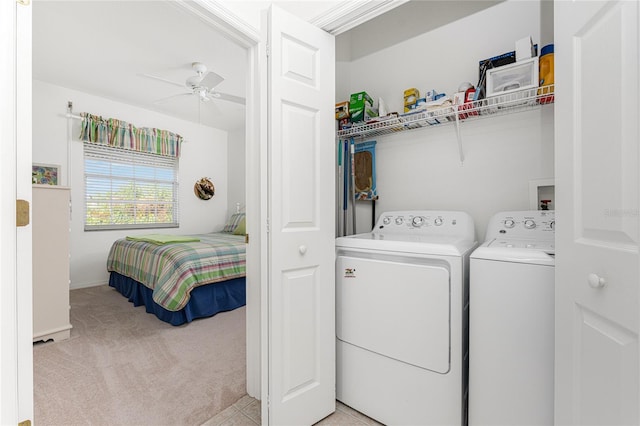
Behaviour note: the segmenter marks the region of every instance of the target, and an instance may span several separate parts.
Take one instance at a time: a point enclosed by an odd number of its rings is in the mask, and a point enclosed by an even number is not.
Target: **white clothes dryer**
[[[555,216],[553,211],[512,211],[495,214],[488,225],[485,242],[472,253],[470,263],[470,309],[469,424],[473,426],[488,425],[554,425],[554,256]]]
[[[473,220],[467,213],[444,211],[396,211],[381,214],[372,232],[336,239],[337,258],[336,267],[337,400],[385,424],[402,425],[466,425],[468,321],[468,271],[469,255],[476,246]]]

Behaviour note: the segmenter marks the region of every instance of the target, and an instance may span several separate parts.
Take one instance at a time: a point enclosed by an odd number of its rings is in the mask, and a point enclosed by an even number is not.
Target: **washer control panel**
[[[467,235],[474,232],[474,224],[472,219],[466,212],[450,211],[401,211],[385,212],[380,215],[372,232],[379,234],[404,234],[427,235],[443,234],[448,235]]]
[[[488,226],[485,241],[496,240],[506,240],[505,245],[509,244],[508,240],[531,240],[529,248],[533,248],[536,244],[535,241],[539,241],[542,244],[546,245],[549,241],[553,242],[555,235],[555,212],[551,210],[532,210],[530,211],[516,211],[502,212],[493,216]]]

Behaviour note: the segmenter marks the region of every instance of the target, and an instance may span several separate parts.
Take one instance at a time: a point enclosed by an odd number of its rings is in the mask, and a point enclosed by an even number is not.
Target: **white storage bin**
[[[486,96],[488,97],[504,95],[518,91],[531,88],[537,88],[539,84],[538,75],[539,70],[538,57],[533,58],[502,66],[497,68],[489,69],[487,72]]]

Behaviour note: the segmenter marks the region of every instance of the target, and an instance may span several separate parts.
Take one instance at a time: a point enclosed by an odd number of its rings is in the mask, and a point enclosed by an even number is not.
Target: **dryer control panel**
[[[395,234],[424,235],[458,235],[465,238],[469,236],[473,240],[474,230],[474,222],[470,215],[465,212],[453,211],[442,211],[418,210],[416,211],[398,211],[386,212],[380,215],[374,228],[373,232],[380,235]]]

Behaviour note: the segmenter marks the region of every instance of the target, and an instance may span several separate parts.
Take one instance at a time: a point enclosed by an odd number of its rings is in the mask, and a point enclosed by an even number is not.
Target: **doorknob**
[[[304,245],[300,245],[302,246],[299,246],[299,250],[300,254],[304,255],[306,253],[307,249],[308,248]]]
[[[603,278],[594,273],[590,273],[587,280],[589,285],[593,288],[595,289],[604,287],[607,281]]]

